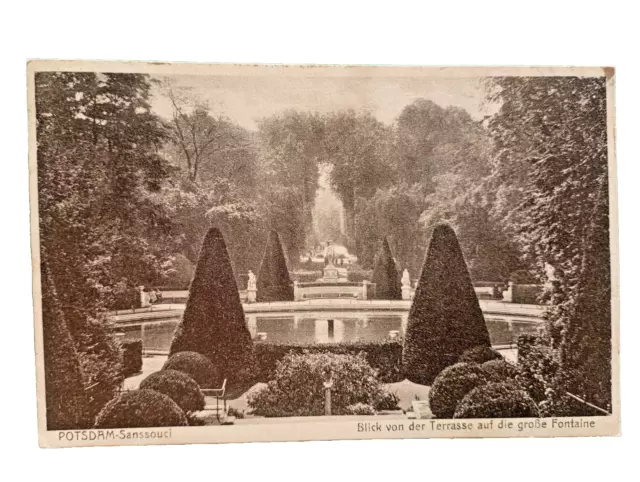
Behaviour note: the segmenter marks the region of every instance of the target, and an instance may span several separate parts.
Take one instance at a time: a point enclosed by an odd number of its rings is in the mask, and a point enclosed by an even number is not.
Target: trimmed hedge
[[[465,351],[480,345],[491,346],[489,334],[461,249],[454,231],[448,224],[440,224],[434,229],[413,301],[410,309],[404,341],[403,363],[407,378],[412,382],[424,385],[431,385],[437,375],[445,368],[455,363]]]
[[[326,371],[331,370],[333,383],[331,406],[333,415],[349,414],[349,407],[357,403],[374,406],[385,394],[382,384],[375,376],[375,372],[366,361],[364,352],[355,356],[325,353],[288,354],[278,365],[274,378],[266,386],[248,395],[247,401],[254,414],[270,417],[291,416],[312,416],[324,414],[324,380]]]
[[[402,300],[400,275],[394,259],[391,252],[387,238],[385,237],[382,242],[375,259],[372,277],[372,281],[376,286],[375,299]]]
[[[126,341],[122,342],[123,360],[123,375],[125,378],[137,374],[142,370],[143,360],[143,351],[142,340],[133,340],[131,341]]]
[[[43,262],[41,266],[42,286],[42,319],[44,350],[45,391],[46,405],[46,421],[48,430],[64,430],[86,428],[88,424],[88,402],[85,390],[85,379],[74,341],[70,333],[58,300],[57,295],[47,265]]]
[[[275,230],[271,230],[267,242],[257,278],[257,302],[286,301],[294,301],[293,284],[290,277],[285,257],[280,239],[278,234]]]
[[[404,380],[402,365],[402,345],[400,341],[385,340],[377,342],[345,342],[325,344],[272,343],[255,343],[254,350],[257,362],[259,381],[266,382],[274,378],[278,362],[282,360],[288,353],[301,354],[305,352],[312,353],[327,353],[356,355],[363,351],[367,362],[377,373],[377,378],[384,383],[392,383]]]
[[[170,397],[186,414],[197,411],[203,410],[205,405],[205,399],[196,381],[185,373],[177,370],[166,369],[151,374],[141,382],[139,388],[153,390],[164,394]]]
[[[489,376],[482,366],[477,364],[465,363],[458,363],[444,369],[435,379],[429,393],[429,402],[430,408],[435,417],[447,419],[453,417],[456,408],[465,395],[478,386],[488,383],[490,380]]]
[[[353,269],[349,268],[347,272],[348,282],[355,282],[360,283],[365,280],[370,281],[372,280],[373,274],[373,270],[357,269],[359,268]]]
[[[513,418],[540,417],[540,413],[532,398],[523,390],[511,383],[490,383],[475,388],[466,395],[459,404],[454,413],[454,418]]]
[[[519,375],[519,371],[517,367],[503,359],[494,359],[481,364],[481,366],[486,373],[493,379],[498,380],[502,380],[515,379]]]
[[[198,352],[208,357],[218,369],[212,374],[218,378],[206,382],[220,386],[225,378],[236,384],[253,378],[253,345],[250,333],[247,327],[237,285],[223,235],[218,228],[211,228],[204,239],[182,320],[175,331],[170,349],[170,356],[179,352]]]
[[[482,363],[493,360],[504,360],[504,357],[497,351],[488,346],[484,345],[480,345],[466,351],[462,354],[458,360],[459,363]]]
[[[187,422],[186,416],[180,407],[168,396],[153,390],[143,389],[123,392],[105,405],[96,418],[95,428],[132,428],[186,426]]]
[[[217,385],[218,379],[218,371],[211,361],[205,356],[195,352],[188,352],[179,352],[169,357],[163,366],[161,370],[174,370],[182,372],[186,374],[190,377],[202,388],[219,388],[221,384]]]

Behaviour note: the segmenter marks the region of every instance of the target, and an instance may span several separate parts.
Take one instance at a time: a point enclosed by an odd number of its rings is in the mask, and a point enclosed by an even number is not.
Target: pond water
[[[347,341],[373,341],[387,339],[390,331],[397,331],[401,336],[406,328],[407,314],[369,314],[365,315],[355,314],[335,314],[330,317],[325,314],[304,313],[295,315],[267,316],[247,316],[247,323],[252,337],[266,336],[266,342],[324,343]],[[124,335],[124,340],[142,339],[144,352],[168,353],[173,333],[181,318],[177,318],[158,321],[153,321],[118,328]],[[535,334],[540,326],[539,322],[523,320],[510,320],[501,318],[485,317],[492,345],[501,346],[514,344],[520,334]],[[334,320],[332,329],[329,319]]]

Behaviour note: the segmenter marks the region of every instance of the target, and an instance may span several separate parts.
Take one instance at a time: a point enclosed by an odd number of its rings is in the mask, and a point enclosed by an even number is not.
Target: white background
[[[465,480],[637,480],[638,428],[638,297],[638,169],[639,107],[638,100],[638,15],[630,1],[556,1],[385,2],[275,2],[207,1],[145,2],[110,0],[102,2],[54,0],[4,3],[0,32],[2,101],[0,105],[2,241],[0,269],[1,322],[0,341],[0,472],[4,480],[213,480]],[[43,450],[37,447],[29,223],[27,151],[26,60],[32,58],[158,60],[166,61],[428,65],[579,65],[616,67],[617,136],[619,191],[622,315],[622,438],[578,439],[360,441]]]

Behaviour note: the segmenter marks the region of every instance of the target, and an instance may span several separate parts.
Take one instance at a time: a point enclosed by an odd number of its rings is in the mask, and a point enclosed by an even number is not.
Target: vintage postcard
[[[28,64],[33,275],[39,440],[43,447],[389,438],[602,436],[620,434],[618,262],[613,68],[489,68],[203,64],[61,61],[33,61]]]

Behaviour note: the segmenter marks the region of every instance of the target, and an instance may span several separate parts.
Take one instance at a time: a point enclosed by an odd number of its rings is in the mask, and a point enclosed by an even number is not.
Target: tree
[[[254,185],[255,180],[255,170],[256,158],[255,145],[249,132],[221,116],[213,117],[207,104],[195,100],[191,109],[186,94],[174,88],[170,81],[164,81],[165,93],[171,104],[173,109],[169,130],[173,148],[171,150],[177,164],[182,168],[188,180],[194,183],[217,179],[233,180],[237,183]]]
[[[587,234],[588,224],[585,220],[592,214],[595,202],[593,192],[608,173],[606,116],[606,79],[602,77],[507,77],[488,80],[489,99],[499,104],[499,112],[489,121],[489,129],[497,150],[491,177],[491,190],[496,192],[495,212],[497,217],[504,219],[521,245],[526,260],[536,268],[540,278],[549,280],[554,291],[547,293],[552,306],[548,312],[549,332],[556,347],[560,341],[580,272],[584,240]]]
[[[438,373],[448,366],[454,364],[465,351],[480,345],[490,346],[490,338],[456,235],[450,226],[443,224],[435,227],[418,285],[410,311],[403,349],[403,362],[407,378],[416,383],[430,385]]]
[[[46,263],[41,266],[42,319],[44,348],[45,390],[46,406],[46,421],[48,430],[66,430],[92,427],[91,420],[87,420],[88,410],[83,374],[74,342],[68,330],[64,316],[56,298],[56,294]]]
[[[382,237],[386,237],[395,254],[399,267],[408,269],[412,273],[418,273],[422,263],[427,240],[419,221],[424,208],[424,193],[422,187],[417,184],[410,185],[403,182],[393,186],[378,189],[370,199],[359,198],[356,204],[356,212],[355,219],[359,250],[358,255],[359,262],[365,267],[373,267],[376,253],[379,247],[379,241]]]
[[[372,281],[376,286],[376,291],[375,299],[401,300],[402,297],[399,273],[394,259],[390,249],[388,241],[385,237],[380,245],[375,263],[372,277]]]
[[[611,358],[612,354],[611,341],[611,266],[610,255],[608,186],[606,182],[602,182],[596,200],[594,212],[591,220],[575,296],[567,321],[560,348],[561,358],[561,372],[565,380],[565,390],[611,412]]]
[[[318,186],[319,170],[318,163],[319,157],[322,153],[322,139],[324,135],[324,120],[318,115],[289,110],[282,114],[262,119],[259,123],[258,142],[262,185],[261,196],[265,206],[265,217],[267,229],[278,231],[291,263],[297,263],[301,252],[310,240],[313,233],[312,211]]]
[[[173,227],[158,194],[169,173],[168,163],[158,152],[166,137],[163,123],[150,110],[149,99],[151,84],[147,76],[134,74],[59,72],[40,72],[35,75],[39,217],[42,254],[56,288],[57,298],[78,353],[87,388],[89,419],[120,389],[122,378],[122,356],[120,348],[105,320],[104,310],[114,305],[117,298],[130,292],[134,287],[161,278],[166,270],[169,250],[174,239]]]
[[[391,130],[385,126],[369,113],[359,114],[352,110],[326,115],[323,142],[323,160],[331,166],[329,177],[331,185],[343,203],[346,213],[345,226],[350,246],[352,249],[358,237],[355,231],[355,209],[358,198],[370,198],[378,188],[388,185],[393,178],[390,174],[391,166],[387,159],[391,142]],[[359,251],[359,246],[354,247]]]
[[[293,288],[279,236],[277,232],[272,230],[269,234],[269,236],[257,279],[257,301],[261,302],[280,301],[293,301],[294,297]]]
[[[232,384],[243,382],[251,378],[254,365],[253,347],[251,337],[247,327],[234,276],[223,236],[218,228],[211,228],[205,237],[191,286],[183,318],[176,330],[170,349],[170,355],[185,351],[193,351],[207,356],[215,366],[218,377],[217,384],[219,387],[225,378]]]

